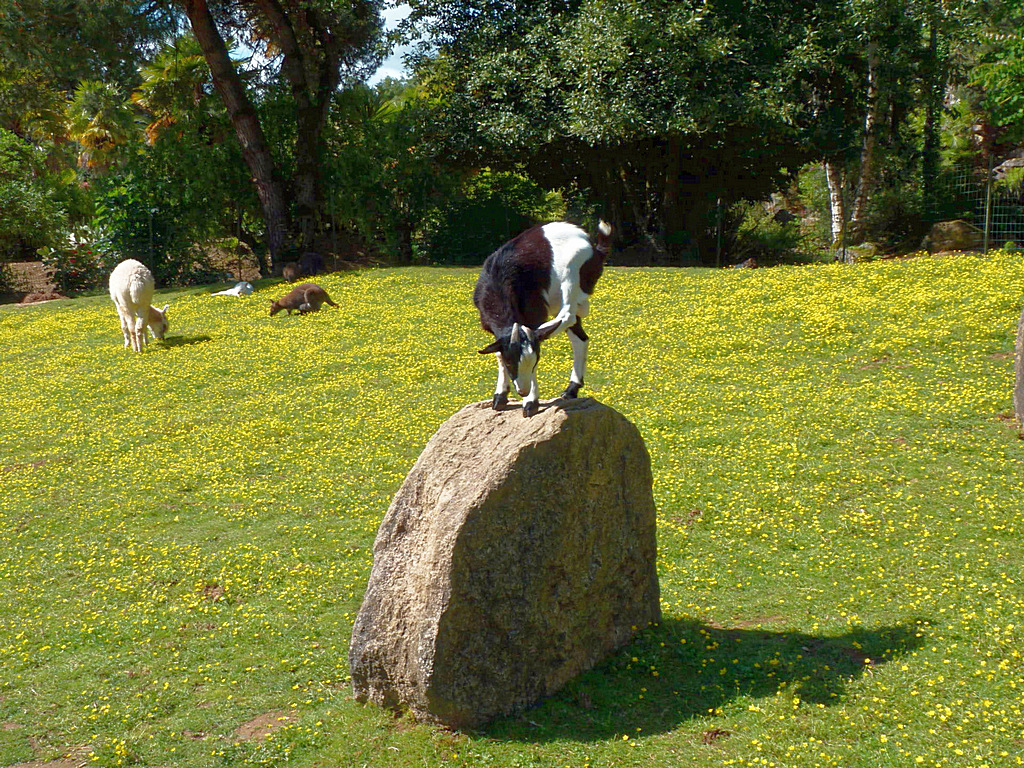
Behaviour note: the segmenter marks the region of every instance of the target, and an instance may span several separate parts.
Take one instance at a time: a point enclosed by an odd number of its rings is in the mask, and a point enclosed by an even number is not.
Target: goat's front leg
[[[577,397],[580,390],[584,384],[588,342],[589,338],[582,326],[581,321],[578,317],[575,324],[566,331],[571,344],[573,355],[573,365],[569,384],[560,397],[567,399],[572,399]]]
[[[523,399],[523,416],[528,418],[536,414],[539,410],[539,399],[538,386],[536,378],[536,371],[534,371],[530,381],[530,389],[528,393]]]
[[[504,406],[508,403],[510,384],[509,377],[501,357],[500,353],[495,353],[498,367],[498,376],[496,388],[492,403],[492,408],[497,410]]]

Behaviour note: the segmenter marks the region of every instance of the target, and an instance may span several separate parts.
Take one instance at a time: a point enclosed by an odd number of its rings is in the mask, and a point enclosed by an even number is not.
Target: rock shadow
[[[770,698],[783,688],[806,704],[829,706],[837,702],[850,682],[922,645],[926,621],[872,629],[856,629],[836,637],[738,627],[729,628],[688,620],[668,619],[640,634],[637,639],[600,666],[577,677],[561,691],[519,717],[497,720],[480,730],[489,738],[528,742],[603,740],[623,734],[644,736],[670,731],[688,720],[702,716],[740,697]]]

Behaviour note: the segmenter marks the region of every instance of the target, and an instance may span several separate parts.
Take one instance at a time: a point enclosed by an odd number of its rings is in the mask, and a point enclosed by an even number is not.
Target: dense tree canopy
[[[564,215],[587,225],[601,215],[614,223],[620,263],[722,263],[765,246],[791,252],[870,238],[890,244],[919,242],[924,227],[950,205],[940,190],[951,168],[1007,155],[1024,136],[1020,5],[1009,0],[752,0],[413,0],[404,33],[422,42],[411,59],[411,81],[365,85],[384,52],[380,0],[12,0],[0,7],[0,130],[4,130],[6,196],[12,200],[3,221],[2,258],[23,258],[41,246],[92,238],[95,252],[163,261],[155,270],[167,280],[189,280],[204,242],[236,237],[279,264],[311,249],[399,263],[434,259],[462,263],[481,258],[502,239],[534,221]],[[785,230],[770,217],[780,204],[798,213],[804,223]],[[767,221],[761,203],[775,196]]]
[[[620,232],[645,239],[655,254],[707,253],[709,231],[721,206],[745,199],[763,199],[825,144],[821,124],[849,126],[848,119],[822,120],[832,109],[847,117],[843,105],[857,71],[836,48],[837,5],[764,0],[748,3],[671,2],[667,0],[587,0],[519,2],[413,0],[413,22],[429,38],[429,53],[418,61],[418,71],[443,99],[447,143],[465,156],[500,157],[509,162],[525,163],[532,173],[550,185],[572,184],[591,190]]]

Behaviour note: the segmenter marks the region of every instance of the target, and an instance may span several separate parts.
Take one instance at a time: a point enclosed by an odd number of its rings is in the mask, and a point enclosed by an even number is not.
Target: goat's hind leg
[[[575,324],[567,330],[573,353],[573,366],[569,384],[560,397],[567,400],[576,398],[584,382],[588,342],[589,338],[582,326],[580,318],[577,317]]]

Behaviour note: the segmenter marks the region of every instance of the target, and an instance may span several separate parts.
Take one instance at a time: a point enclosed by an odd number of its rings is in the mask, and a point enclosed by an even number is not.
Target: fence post
[[[993,158],[991,148],[987,154],[986,198],[985,203],[984,229],[983,246],[983,253],[987,253],[989,249],[989,242],[991,219],[992,174],[993,168]]]

